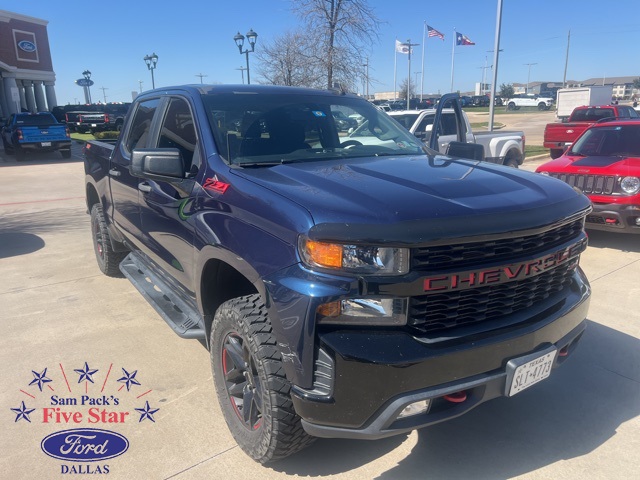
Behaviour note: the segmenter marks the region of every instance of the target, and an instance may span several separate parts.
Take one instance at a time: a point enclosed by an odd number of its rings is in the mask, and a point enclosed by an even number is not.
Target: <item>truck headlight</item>
[[[351,273],[370,275],[403,275],[409,271],[409,249],[405,248],[347,245],[314,241],[306,237],[300,237],[299,244],[299,252],[304,263],[312,267],[319,267],[339,270]]]
[[[358,299],[345,299],[324,304],[319,306],[316,311],[318,324],[349,325],[378,326],[404,326],[407,322],[408,299],[404,298],[362,298]]]
[[[640,192],[640,179],[637,177],[628,176],[623,178],[620,185],[622,190],[627,194],[631,195]]]

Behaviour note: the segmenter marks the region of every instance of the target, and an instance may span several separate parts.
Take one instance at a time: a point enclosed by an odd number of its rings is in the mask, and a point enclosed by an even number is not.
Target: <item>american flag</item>
[[[444,42],[444,34],[433,28],[428,25],[427,24],[428,36],[429,37],[437,37],[443,40]]]

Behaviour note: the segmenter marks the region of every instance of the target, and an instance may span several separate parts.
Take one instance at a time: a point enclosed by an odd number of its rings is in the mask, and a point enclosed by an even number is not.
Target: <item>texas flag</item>
[[[460,33],[456,32],[456,45],[460,45],[464,46],[469,45],[475,45],[475,43],[471,41],[468,37]]]

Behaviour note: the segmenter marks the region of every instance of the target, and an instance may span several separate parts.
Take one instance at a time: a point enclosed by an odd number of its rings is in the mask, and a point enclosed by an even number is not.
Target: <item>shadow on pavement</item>
[[[610,248],[628,252],[640,252],[640,234],[628,234],[613,232],[598,231],[588,230],[589,242],[589,247],[594,248]]]
[[[500,398],[487,403],[459,418],[420,430],[412,452],[391,469],[378,477],[384,479],[416,478],[477,479],[509,478],[524,474],[565,459],[580,457],[593,451],[613,436],[620,425],[640,414],[640,340],[589,320],[582,342],[571,358],[542,383],[510,399]],[[274,470],[304,476],[318,476],[347,472],[390,452],[407,437],[403,436],[374,442],[341,440],[321,440],[309,449],[273,465]]]
[[[56,232],[66,232],[79,229],[90,231],[88,229],[89,216],[74,212],[67,214],[56,213],[49,210],[44,211],[32,212],[25,212],[15,215],[5,215],[0,218],[0,232],[4,235],[13,235],[42,234]],[[1,250],[5,242],[0,242],[0,248]]]
[[[38,236],[30,233],[14,232],[8,233],[0,233],[0,259],[23,255],[31,253],[41,249],[45,246],[45,242]]]

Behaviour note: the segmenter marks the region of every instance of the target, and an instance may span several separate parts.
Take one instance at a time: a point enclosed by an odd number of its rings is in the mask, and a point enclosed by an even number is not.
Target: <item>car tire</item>
[[[105,275],[112,277],[121,277],[123,276],[119,269],[119,265],[129,252],[118,252],[114,251],[112,245],[102,207],[100,204],[94,204],[91,210],[91,226],[92,236],[97,262],[100,269]]]
[[[310,445],[315,440],[304,431],[300,418],[295,412],[290,394],[291,386],[284,373],[282,358],[268,316],[266,307],[258,293],[226,301],[218,308],[213,320],[210,337],[210,354],[215,387],[222,412],[232,436],[245,453],[260,463],[266,463],[288,456]]]
[[[8,145],[4,138],[3,139],[3,145],[4,151],[6,155],[14,155],[15,153],[14,149]]]
[[[510,110],[516,110],[516,106],[514,102],[509,102],[507,106],[507,109]]]
[[[563,150],[561,149],[550,149],[550,156],[552,159],[556,159],[563,155]]]
[[[70,149],[66,149],[64,150],[60,150],[61,155],[63,159],[67,159],[71,158],[71,151]]]
[[[546,104],[547,103],[541,102],[538,105],[538,110],[543,111],[543,110],[547,110],[548,108]]]

